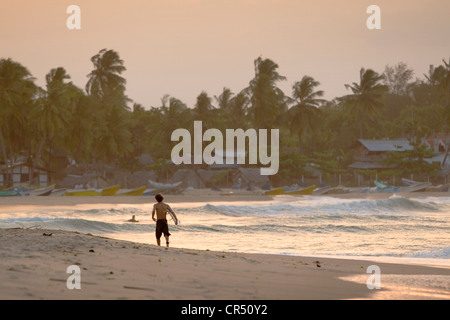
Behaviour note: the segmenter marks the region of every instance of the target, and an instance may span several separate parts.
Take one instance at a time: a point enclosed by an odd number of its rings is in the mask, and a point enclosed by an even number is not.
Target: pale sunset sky
[[[312,1],[296,0],[72,0],[15,0],[2,2],[0,13],[0,57],[13,59],[28,68],[40,86],[45,86],[45,76],[51,68],[64,67],[70,75],[74,84],[84,89],[88,75],[93,68],[90,58],[103,48],[112,49],[118,52],[127,69],[122,75],[127,81],[126,93],[134,102],[141,103],[145,108],[161,106],[161,97],[167,94],[180,99],[190,107],[194,106],[197,96],[205,90],[211,98],[220,94],[224,86],[236,93],[246,87],[254,75],[253,61],[260,56],[271,59],[279,65],[278,72],[288,78],[278,86],[291,96],[291,86],[305,75],[310,75],[321,83],[320,89],[325,91],[325,98],[330,99],[347,93],[344,84],[358,81],[360,67],[371,68],[381,73],[387,64],[393,65],[402,61],[415,71],[415,76],[422,79],[431,64],[438,65],[450,57],[450,0],[316,0]],[[372,3],[381,7],[381,30],[370,30],[365,26],[369,15],[365,11]],[[69,30],[66,25],[68,5],[77,4],[81,10],[81,30]]]

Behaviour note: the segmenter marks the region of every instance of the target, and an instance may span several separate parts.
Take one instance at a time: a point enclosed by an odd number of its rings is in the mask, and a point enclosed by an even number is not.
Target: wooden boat
[[[182,184],[182,181],[181,181],[174,183],[168,183],[166,184],[157,182],[150,180],[147,181],[155,188],[160,189],[171,189],[176,188]]]
[[[118,190],[120,189],[120,185],[115,185],[100,190],[92,189],[83,190],[77,189],[71,190],[64,193],[65,196],[111,196],[115,195]]]
[[[160,192],[161,189],[157,188],[153,188],[155,189],[146,189],[143,194],[143,196],[151,196],[155,195],[159,192]]]
[[[265,192],[264,194],[267,195],[279,195],[284,194],[285,190],[284,186],[279,188],[273,189]]]
[[[401,179],[404,186],[407,187],[415,185],[422,183],[420,182],[419,182],[412,180],[404,178]]]
[[[387,185],[384,184],[377,180],[374,181],[374,182],[377,187],[381,189],[383,189],[387,188]]]
[[[64,196],[64,192],[65,193],[67,189],[65,188],[60,188],[58,189],[54,189],[50,195],[50,196],[54,197],[52,196]]]
[[[116,193],[115,196],[142,196],[145,190],[146,190],[146,186],[145,185],[138,188],[127,191],[120,193]]]
[[[401,187],[391,186],[386,185],[376,180],[375,179],[375,183],[376,187],[375,192],[380,193],[394,193],[399,192],[401,191]]]
[[[426,182],[424,183],[420,183],[406,187],[405,186],[402,190],[402,192],[416,192],[425,191],[430,185],[430,183]]]
[[[317,195],[326,194],[330,191],[334,189],[334,187],[328,186],[324,187],[318,188],[313,191],[313,195]]]
[[[331,187],[324,187],[313,191],[313,195],[336,194],[344,194],[352,192],[355,193],[361,192],[361,189],[363,188],[352,188],[354,189],[344,187],[343,185],[337,185],[339,186]]]
[[[343,186],[337,186],[328,191],[327,194],[345,194],[350,193],[350,189],[346,188]]]
[[[19,191],[21,190],[12,189],[8,189],[10,190],[0,190],[0,197],[11,196],[20,196],[23,194]]]
[[[98,195],[96,190],[94,189],[83,190],[75,189],[76,190],[66,191],[64,194],[64,196],[94,196]]]
[[[101,192],[96,192],[101,196],[111,196],[115,195],[120,188],[120,185],[115,185],[103,189]]]
[[[34,196],[48,196],[51,194],[55,187],[55,185],[51,185],[49,186],[31,190],[26,193],[25,195]]]
[[[431,186],[426,189],[427,192],[448,192],[450,187],[450,183],[447,183],[447,184],[435,186]]]
[[[311,195],[316,187],[315,185],[311,185],[311,186],[297,190],[293,191],[286,192],[283,194],[290,195]]]

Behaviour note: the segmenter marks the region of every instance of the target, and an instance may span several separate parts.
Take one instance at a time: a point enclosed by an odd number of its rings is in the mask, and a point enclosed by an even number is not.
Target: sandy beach
[[[168,248],[116,240],[71,232],[34,229],[0,229],[0,237],[2,244],[0,267],[1,299],[184,299],[192,300],[205,299],[209,300],[224,299],[236,300],[321,299],[427,299],[448,299],[450,295],[447,285],[450,274],[450,269],[412,265],[391,264],[357,260],[234,253]],[[368,278],[367,267],[374,264],[379,265],[383,275],[407,277],[411,285],[405,290],[404,286],[388,285],[380,290],[369,290],[366,284]],[[80,268],[80,289],[68,289],[67,282],[72,273],[67,273],[67,268],[74,265]],[[430,277],[442,282],[442,290],[425,291],[416,285],[424,279],[429,281]],[[341,277],[359,277],[359,283],[341,279]]]
[[[159,247],[155,245],[124,241],[67,231],[32,228],[0,229],[0,240],[2,244],[0,251],[0,299],[130,299],[213,300],[221,299],[240,300],[251,300],[350,299],[450,299],[450,268],[405,264],[383,263],[375,261],[282,255],[256,254]],[[12,197],[0,199],[2,211],[8,210],[9,206],[45,205],[66,206],[94,203],[153,203],[153,197]],[[210,190],[196,191],[180,195],[166,195],[169,203],[197,201],[269,201],[273,198],[248,192],[226,195]],[[367,268],[375,264],[381,269],[381,289],[370,290],[366,284],[370,276]],[[67,272],[68,266],[79,266],[81,289],[69,289],[66,282],[72,274]],[[357,195],[334,195],[340,197],[387,197],[391,195],[381,194]],[[412,196],[445,196],[442,194],[430,194]]]

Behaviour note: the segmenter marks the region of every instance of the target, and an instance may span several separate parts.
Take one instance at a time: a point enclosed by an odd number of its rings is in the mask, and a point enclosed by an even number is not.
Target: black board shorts
[[[167,222],[167,220],[166,219],[161,219],[156,221],[156,238],[159,239],[160,239],[163,232],[165,237],[171,236],[170,235]]]

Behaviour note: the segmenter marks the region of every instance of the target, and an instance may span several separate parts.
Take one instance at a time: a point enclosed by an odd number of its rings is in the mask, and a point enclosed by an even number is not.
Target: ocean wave
[[[339,199],[339,201],[330,198],[320,199],[309,198],[308,201],[303,200],[288,202],[272,202],[268,204],[263,203],[259,204],[238,205],[228,204],[207,204],[198,208],[180,209],[187,212],[194,210],[200,213],[207,214],[215,214],[234,217],[248,216],[289,215],[341,215],[345,214],[364,215],[389,215],[419,213],[429,213],[448,212],[450,209],[450,204],[446,202],[426,201],[406,198],[398,196],[393,196],[387,199],[379,199],[375,200],[367,199]]]
[[[82,233],[86,233],[101,234],[106,233],[131,232],[143,232],[151,230],[154,230],[154,224],[146,224],[138,223],[140,224],[124,223],[115,223],[91,220],[82,219],[43,217],[27,217],[23,218],[13,218],[0,220],[0,228],[11,228],[18,227],[23,228],[38,227],[44,229],[52,229],[68,231],[76,231]]]
[[[427,258],[446,259],[450,259],[450,246],[446,246],[448,247],[440,248],[434,248],[427,251],[419,252],[417,252],[405,255],[406,257],[417,258]]]

